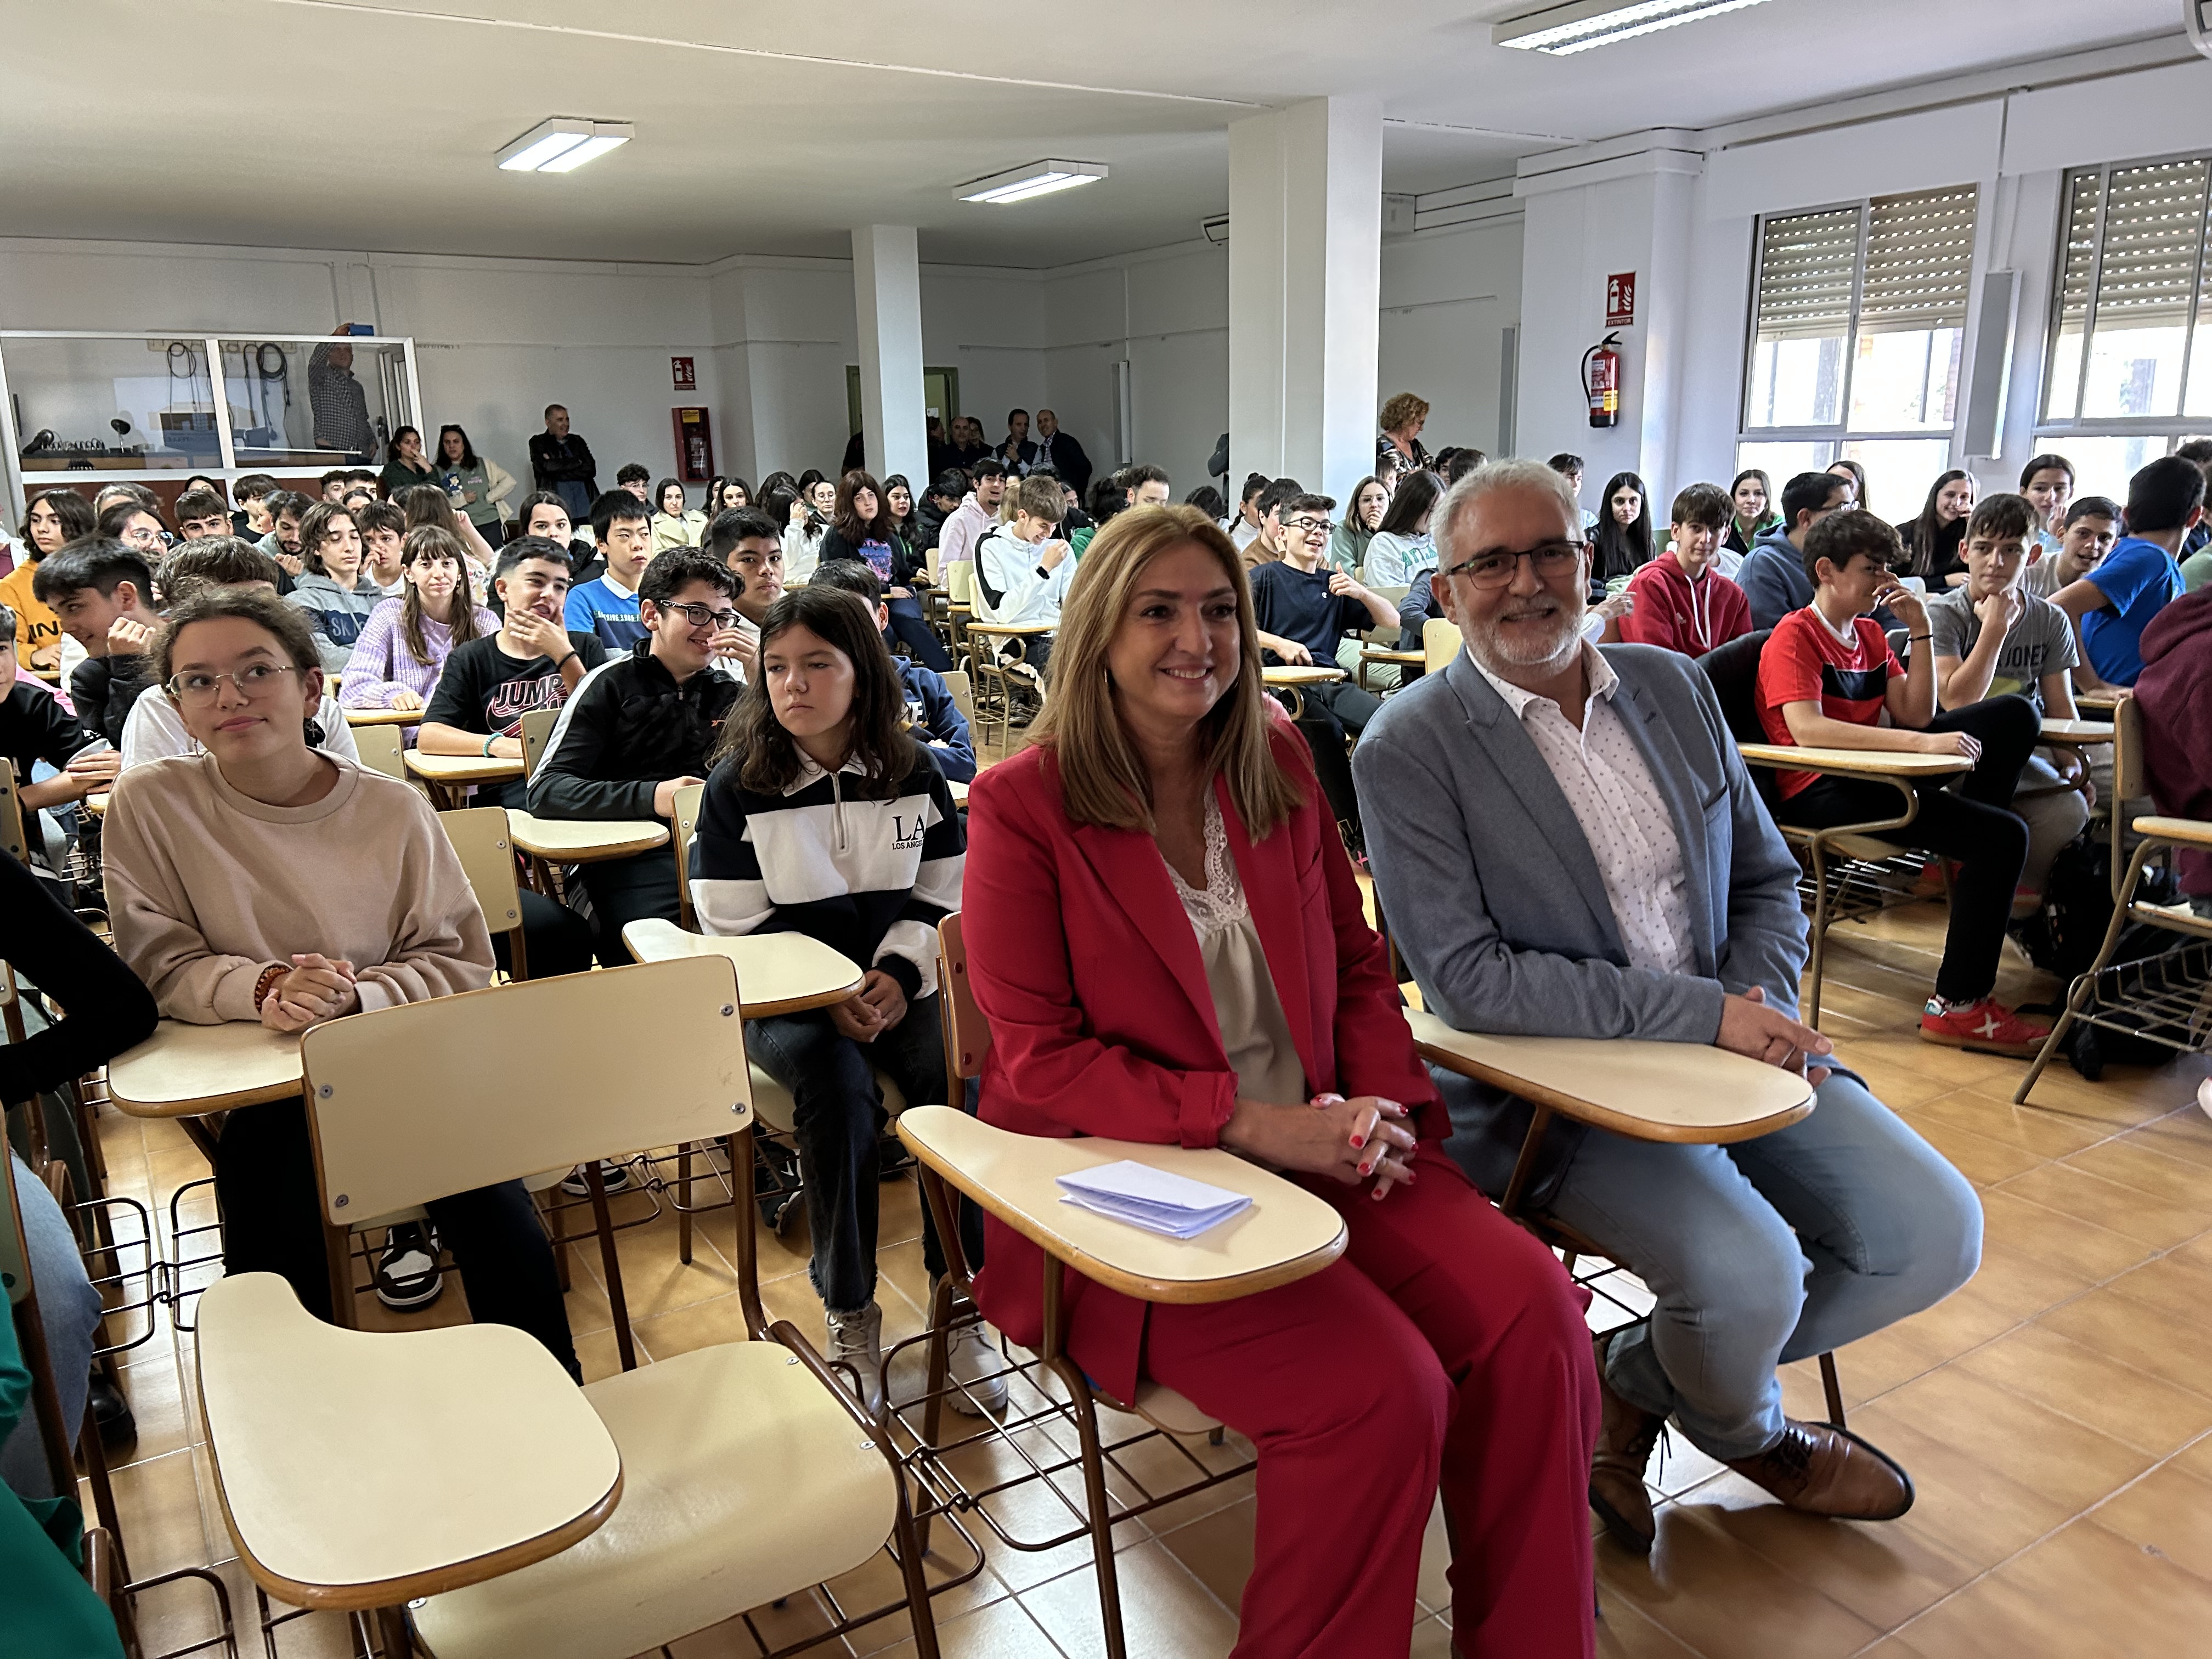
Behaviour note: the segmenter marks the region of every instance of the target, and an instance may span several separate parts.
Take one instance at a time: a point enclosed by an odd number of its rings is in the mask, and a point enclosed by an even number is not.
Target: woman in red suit
[[[1438,1148],[1446,1126],[1302,739],[1263,691],[1249,592],[1231,542],[1196,509],[1153,507],[1118,514],[1091,544],[1060,617],[1047,707],[1029,748],[974,782],[964,901],[970,977],[994,1038],[981,1089],[982,1118],[1012,1131],[1225,1147],[1297,1178],[1341,1210],[1350,1243],[1337,1262],[1292,1285],[1204,1308],[1145,1304],[1071,1276],[1069,1352],[1111,1394],[1130,1399],[1141,1372],[1249,1437],[1258,1449],[1255,1562],[1243,1602],[1239,1656],[1392,1656],[1407,1650],[1423,1532],[1440,1479],[1454,1540],[1454,1642],[1467,1659],[1577,1659],[1594,1648],[1587,1478],[1600,1407],[1578,1296],[1553,1255],[1496,1212]],[[976,1289],[982,1311],[1019,1344],[1040,1341],[1042,1262],[1034,1245],[994,1221]]]

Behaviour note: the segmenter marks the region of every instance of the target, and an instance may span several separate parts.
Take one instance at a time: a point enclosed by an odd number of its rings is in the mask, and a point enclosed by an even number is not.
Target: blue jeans
[[[873,1069],[880,1068],[896,1083],[909,1104],[942,1103],[947,1089],[938,1000],[933,994],[912,1003],[900,1024],[864,1046],[838,1033],[826,1011],[769,1017],[745,1022],[748,1055],[792,1093],[811,1244],[810,1278],[827,1308],[840,1313],[865,1309],[874,1300],[879,1191],[878,1144],[885,1114]],[[942,1253],[924,1209],[925,1261],[933,1275],[943,1270]],[[962,1231],[972,1267],[981,1263],[980,1236],[971,1240],[964,1212]]]
[[[554,483],[553,490],[568,508],[572,525],[580,526],[588,523],[592,499],[585,483],[580,480],[562,480]]]
[[[1607,1381],[1630,1403],[1673,1418],[1692,1443],[1718,1461],[1752,1456],[1777,1443],[1785,1425],[1776,1365],[1840,1348],[1940,1301],[1970,1279],[1979,1263],[1982,1210],[1970,1183],[1855,1079],[1838,1071],[1818,1087],[1816,1109],[1793,1127],[1731,1146],[1662,1145],[1589,1129],[1565,1170],[1547,1209],[1643,1279],[1656,1299],[1649,1321],[1614,1336],[1606,1364]]]
[[[101,1297],[88,1281],[74,1231],[46,1187],[11,1150],[7,1155],[63,1421],[72,1437],[83,1419],[89,1382],[89,1366],[102,1311]],[[20,1420],[0,1449],[0,1481],[26,1498],[53,1496],[36,1416],[27,1399]]]

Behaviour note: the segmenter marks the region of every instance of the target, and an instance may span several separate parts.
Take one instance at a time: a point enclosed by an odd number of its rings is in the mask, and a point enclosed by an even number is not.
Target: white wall
[[[1431,404],[1422,441],[1432,451],[1446,446],[1474,446],[1495,454],[1499,448],[1500,381],[1504,331],[1522,321],[1523,218],[1517,211],[1476,224],[1388,240],[1382,246],[1379,399],[1412,390]]]

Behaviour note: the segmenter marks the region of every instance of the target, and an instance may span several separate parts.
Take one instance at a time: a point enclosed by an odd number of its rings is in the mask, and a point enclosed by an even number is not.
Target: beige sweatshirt
[[[310,951],[353,963],[363,1012],[485,987],[495,962],[485,923],[458,857],[427,802],[407,785],[333,757],[339,778],[327,796],[307,807],[275,807],[247,798],[227,784],[214,758],[204,753],[154,760],[118,775],[103,830],[106,888],[117,951],[153,992],[163,1015],[197,1024],[258,1019],[252,994],[262,969]]]

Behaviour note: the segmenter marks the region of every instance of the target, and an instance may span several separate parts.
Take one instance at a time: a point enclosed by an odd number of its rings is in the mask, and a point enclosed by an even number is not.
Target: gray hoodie
[[[368,617],[385,597],[364,569],[352,591],[342,587],[325,574],[308,573],[300,577],[285,601],[302,610],[309,619],[325,671],[343,672]]]
[[[1802,551],[1790,540],[1786,530],[1778,525],[1758,538],[1735,577],[1749,599],[1754,627],[1765,629],[1776,626],[1783,617],[1811,603],[1814,586],[1806,571]]]

